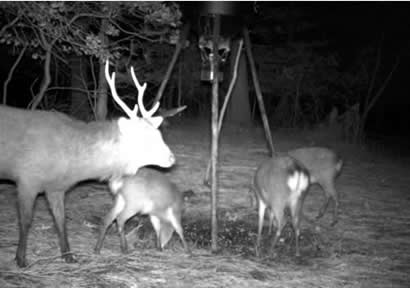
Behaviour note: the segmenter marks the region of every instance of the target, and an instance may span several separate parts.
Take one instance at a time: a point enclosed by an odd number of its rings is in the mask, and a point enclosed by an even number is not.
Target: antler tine
[[[107,58],[105,69],[105,76],[110,88],[112,96],[117,104],[121,107],[126,114],[132,119],[136,118],[137,116],[138,107],[137,106],[132,110],[121,100],[117,93],[115,86],[115,72],[112,73],[112,76],[110,76],[109,69],[109,61]]]
[[[138,105],[140,109],[142,117],[145,118],[149,118],[158,110],[160,103],[158,102],[157,101],[149,111],[146,110],[143,103],[143,98],[144,94],[147,84],[145,83],[141,86],[136,76],[135,75],[134,69],[135,68],[131,67],[131,73],[134,83],[136,86],[138,90]]]

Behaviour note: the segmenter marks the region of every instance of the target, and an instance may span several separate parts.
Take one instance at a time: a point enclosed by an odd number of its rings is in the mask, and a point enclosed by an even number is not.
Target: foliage
[[[384,36],[384,32],[378,43],[371,43],[371,39],[358,43],[350,54],[346,53],[343,58],[337,49],[341,45],[331,45],[322,39],[332,39],[333,35],[326,36],[322,30],[317,30],[319,23],[311,6],[295,6],[291,3],[268,5],[264,3],[259,3],[258,15],[254,22],[253,41],[263,45],[256,46],[256,60],[259,66],[262,88],[265,93],[268,113],[275,125],[292,127],[306,125],[306,123],[317,124],[329,120],[327,116],[334,115],[337,123],[344,131],[345,137],[351,141],[358,142],[364,139],[364,130],[369,113],[383,93],[398,65],[400,56],[395,59],[391,59],[382,54]]]
[[[53,79],[57,79],[60,71],[51,69],[51,63],[60,63],[69,66],[71,56],[86,56],[90,58],[90,63],[98,61],[102,64],[108,57],[120,64],[123,57],[133,60],[134,56],[144,60],[143,49],[146,43],[168,43],[174,41],[178,32],[181,16],[178,5],[172,2],[15,2],[1,2],[0,7],[1,24],[0,37],[0,44],[4,44],[16,52],[20,51],[24,48],[33,60],[41,61],[43,68],[43,79],[34,100],[34,107],[40,102]],[[95,75],[99,68],[90,72]],[[93,69],[98,66],[91,64]],[[60,83],[54,83],[57,87]],[[61,65],[55,64],[56,67]]]
[[[378,44],[364,47],[359,50],[358,56],[355,60],[350,70],[344,73],[345,91],[350,92],[350,105],[344,116],[344,121],[350,124],[350,129],[346,131],[346,137],[351,142],[359,143],[365,140],[365,126],[370,112],[373,108],[384,92],[400,62],[401,52],[394,56],[395,59],[390,59],[382,56],[382,51],[384,35],[383,34]]]
[[[124,43],[124,37],[133,36],[142,40],[155,41],[166,41],[165,35],[180,24],[181,14],[176,4],[157,2],[122,2],[118,3],[104,2],[1,2],[0,11],[3,21],[3,28],[0,34],[0,42],[17,47],[27,44],[30,48],[33,59],[44,59],[44,49],[46,44],[56,44],[54,54],[63,57],[63,53],[81,55],[92,55],[103,60],[112,54],[118,58],[121,49],[117,47]],[[101,38],[98,34],[102,19],[107,19],[108,23],[104,33],[115,40],[115,46],[105,47]]]
[[[255,47],[255,54],[259,69],[262,86],[267,97],[266,102],[268,113],[277,125],[294,127],[307,123],[314,124],[322,121],[331,108],[328,103],[332,102],[336,105],[343,105],[343,94],[339,94],[335,93],[340,76],[339,60],[336,53],[322,51],[323,43],[312,43],[308,44],[301,42],[294,42],[274,48],[259,45]]]
[[[261,2],[252,32],[253,42],[257,44],[254,53],[258,67],[261,84],[264,91],[267,105],[267,111],[274,125],[293,127],[322,122],[332,107],[329,103],[333,102],[339,107],[344,100],[336,98],[335,90],[340,77],[340,60],[336,51],[328,49],[329,45],[317,31],[317,22],[309,15],[308,10],[296,7],[291,3],[284,3],[276,5],[268,5]]]

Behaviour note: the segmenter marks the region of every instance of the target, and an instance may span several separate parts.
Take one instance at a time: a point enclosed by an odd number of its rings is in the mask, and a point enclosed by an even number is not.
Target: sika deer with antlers
[[[105,74],[114,100],[122,108],[129,118],[122,117],[117,120],[85,123],[71,118],[61,113],[44,111],[29,111],[0,105],[0,179],[8,179],[14,181],[17,187],[17,191],[19,222],[19,241],[16,256],[18,266],[23,267],[27,265],[26,256],[27,241],[29,228],[32,221],[34,203],[38,194],[44,192],[49,203],[56,224],[62,256],[68,263],[76,261],[70,251],[65,224],[64,199],[65,192],[79,182],[88,179],[96,179],[112,181],[126,175],[133,175],[142,167],[148,165],[155,165],[163,167],[171,167],[175,161],[174,155],[164,141],[158,128],[164,118],[152,116],[160,106],[157,102],[148,112],[144,107],[142,98],[147,84],[140,85],[131,67],[131,74],[138,91],[138,104],[131,110],[118,96],[115,86],[115,73],[109,74],[109,64],[107,60],[105,70]],[[139,108],[142,117],[136,116]]]

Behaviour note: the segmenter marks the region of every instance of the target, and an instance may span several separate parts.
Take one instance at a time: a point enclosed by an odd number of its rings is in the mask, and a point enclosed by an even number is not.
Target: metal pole
[[[239,62],[242,52],[243,42],[242,38],[238,43],[238,47],[237,54],[235,58],[235,60],[232,78],[227,92],[225,96],[225,99],[223,104],[221,110],[218,121],[218,138],[222,128],[223,120],[226,110],[228,104],[230,100],[234,86],[235,86],[238,72]],[[204,184],[208,186],[210,185],[210,179],[211,161],[208,161],[208,163],[206,173],[204,180]]]
[[[214,15],[213,36],[213,47],[212,51],[213,57],[211,64],[211,73],[213,73],[212,84],[212,132],[211,155],[211,173],[212,175],[211,192],[211,251],[216,252],[218,248],[217,242],[218,240],[217,206],[218,186],[217,170],[218,152],[218,106],[219,72],[218,65],[219,61],[218,46],[218,42],[220,31],[220,15]]]

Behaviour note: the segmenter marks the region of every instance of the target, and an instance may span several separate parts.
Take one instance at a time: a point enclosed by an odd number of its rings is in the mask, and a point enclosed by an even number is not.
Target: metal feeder
[[[222,82],[224,78],[224,75],[222,71],[231,50],[231,41],[229,37],[218,35],[217,48],[219,60],[219,69],[218,73],[214,72],[211,64],[216,55],[213,54],[214,49],[213,48],[213,30],[215,23],[214,19],[215,15],[222,16],[235,15],[238,6],[233,2],[225,1],[216,2],[212,1],[213,2],[203,2],[200,8],[201,14],[200,19],[202,30],[203,30],[199,39],[198,44],[200,50],[201,60],[201,81],[205,81],[212,82],[216,74],[218,74],[218,82]]]
[[[213,70],[211,64],[215,56],[212,51],[213,51],[213,42],[212,35],[201,35],[198,44],[200,50],[201,60],[201,81],[207,81],[211,82],[214,78],[216,73]],[[230,39],[228,38],[221,37],[219,37],[217,52],[218,51],[220,70],[223,70],[224,64],[225,64],[231,50],[230,45]],[[218,81],[222,82],[224,78],[224,75],[222,71],[218,71]]]

